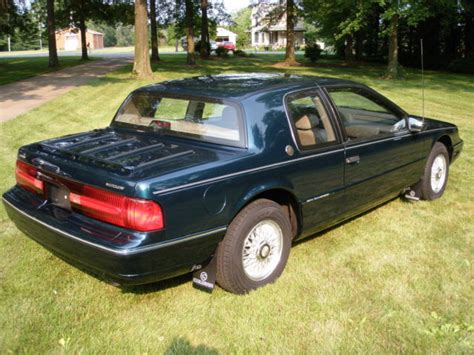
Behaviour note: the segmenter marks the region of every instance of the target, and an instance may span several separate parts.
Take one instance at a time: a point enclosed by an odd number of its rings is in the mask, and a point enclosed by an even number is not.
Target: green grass
[[[23,57],[21,58],[0,58],[0,85],[2,85],[10,83],[39,75],[68,67],[86,63],[88,61],[82,61],[80,57],[59,57],[60,67],[53,69],[48,67],[48,57]]]
[[[356,353],[474,353],[473,293],[474,179],[474,77],[430,72],[426,76],[426,115],[456,123],[465,142],[464,152],[452,167],[449,184],[443,197],[437,201],[412,203],[397,199],[366,214],[296,245],[292,250],[286,270],[276,283],[244,296],[235,296],[218,288],[210,295],[194,290],[188,276],[134,289],[115,288],[64,263],[18,231],[0,206],[0,351],[28,353],[130,352],[227,353]],[[125,68],[72,91],[22,116],[0,125],[0,193],[14,184],[14,165],[17,149],[24,144],[60,135],[106,126],[120,103],[131,90],[147,82],[134,81]],[[327,61],[313,67],[300,67],[284,70],[302,74],[331,76],[361,81],[380,91],[412,113],[419,114],[421,109],[419,72],[408,70],[406,80],[394,82],[381,80],[384,68],[377,66],[346,67],[339,63]],[[155,81],[205,73],[264,71],[282,71],[272,65],[282,57],[265,56],[248,59],[211,60],[192,68],[183,66],[183,56],[163,56],[164,60],[155,67]]]

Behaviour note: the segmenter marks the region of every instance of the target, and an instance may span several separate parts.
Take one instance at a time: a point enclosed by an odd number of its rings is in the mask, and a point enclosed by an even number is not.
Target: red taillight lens
[[[16,166],[15,175],[18,186],[19,185],[26,189],[39,194],[43,194],[44,190],[44,182],[36,178],[37,173],[37,169],[35,167],[21,161],[17,159]]]
[[[150,200],[136,199],[99,189],[89,186],[83,185],[78,193],[70,192],[70,201],[73,207],[85,215],[108,223],[139,231],[152,231],[162,229],[164,226],[163,214],[160,206],[156,203]]]
[[[58,182],[67,186],[70,190],[69,198],[73,209],[80,211],[82,214],[101,221],[137,231],[156,231],[164,228],[164,220],[161,208],[157,203],[149,200],[131,198],[101,189],[56,177]],[[17,184],[35,193],[43,195],[45,190],[44,182],[36,178],[38,169],[33,166],[18,160],[16,164],[16,170],[15,172]]]

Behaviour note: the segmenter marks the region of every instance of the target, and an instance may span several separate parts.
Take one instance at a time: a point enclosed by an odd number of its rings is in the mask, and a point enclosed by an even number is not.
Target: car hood
[[[106,128],[91,131],[38,142],[21,148],[19,154],[20,158],[40,168],[46,173],[59,175],[71,179],[111,190],[118,190],[125,194],[136,195],[135,190],[136,185],[141,181],[151,182],[172,175],[189,173],[203,166],[221,164],[242,154],[243,150],[212,146],[189,140],[165,136],[155,133]]]

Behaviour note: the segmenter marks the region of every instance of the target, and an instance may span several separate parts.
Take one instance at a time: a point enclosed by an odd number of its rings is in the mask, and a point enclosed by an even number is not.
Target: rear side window
[[[336,142],[336,135],[330,119],[324,106],[320,96],[315,92],[310,93],[306,92],[297,94],[288,98],[286,103],[290,120],[292,121],[293,129],[295,133],[295,137],[301,149],[306,149],[320,147]]]

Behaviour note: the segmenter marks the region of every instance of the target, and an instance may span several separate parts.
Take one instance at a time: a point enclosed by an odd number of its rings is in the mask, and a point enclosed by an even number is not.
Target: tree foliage
[[[409,66],[418,66],[420,62],[420,39],[424,38],[426,66],[430,68],[446,68],[450,62],[470,56],[474,45],[474,27],[473,2],[468,0],[461,1],[449,0],[323,0],[302,0],[306,22],[315,27],[316,37],[331,47],[334,52],[347,60],[386,60],[389,77],[398,77],[398,64]]]
[[[237,48],[244,48],[249,47],[251,42],[250,38],[251,16],[252,11],[251,7],[246,7],[234,13],[231,18],[231,25],[229,28],[231,31],[237,34],[237,42],[236,44]]]

